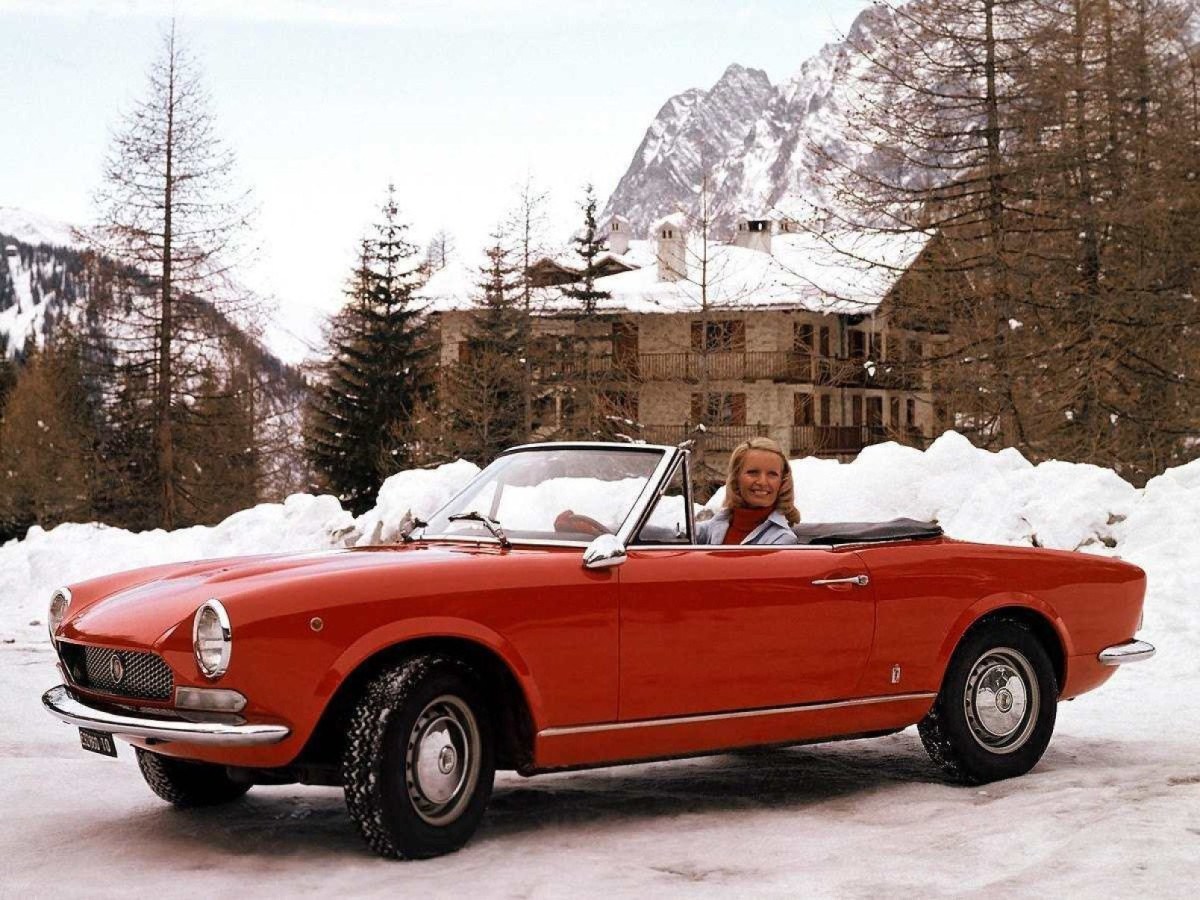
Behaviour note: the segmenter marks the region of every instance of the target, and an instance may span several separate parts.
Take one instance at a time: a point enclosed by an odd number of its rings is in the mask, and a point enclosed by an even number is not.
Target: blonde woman
[[[723,508],[708,520],[697,526],[697,544],[793,544],[799,542],[790,526],[800,521],[800,515],[794,504],[793,483],[789,464],[779,445],[768,438],[755,437],[737,446],[732,452],[729,461]]]

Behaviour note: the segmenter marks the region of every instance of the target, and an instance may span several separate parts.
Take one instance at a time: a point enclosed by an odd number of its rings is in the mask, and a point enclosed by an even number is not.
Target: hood
[[[385,568],[403,570],[405,582],[416,581],[408,574],[414,567],[427,568],[465,557],[496,556],[503,551],[487,545],[406,545],[221,559],[136,570],[78,586],[82,602],[73,605],[59,633],[66,640],[115,646],[140,646],[156,643],[180,623],[190,620],[201,603],[217,596],[233,616],[234,610],[267,595],[287,591],[289,585],[332,576],[349,585],[356,575]]]

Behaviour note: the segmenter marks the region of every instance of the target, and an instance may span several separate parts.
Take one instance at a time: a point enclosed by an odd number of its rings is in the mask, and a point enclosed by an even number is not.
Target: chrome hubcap
[[[430,702],[416,719],[408,740],[405,762],[405,781],[415,810],[422,819],[432,825],[446,825],[458,817],[474,792],[479,770],[480,740],[477,722],[469,707],[458,697],[445,695]]]
[[[1037,720],[1040,707],[1040,693],[1032,665],[1024,655],[1012,648],[995,648],[982,655],[972,667],[964,696],[964,712],[974,738],[983,748],[996,753],[1011,753],[1023,746],[1032,732]]]

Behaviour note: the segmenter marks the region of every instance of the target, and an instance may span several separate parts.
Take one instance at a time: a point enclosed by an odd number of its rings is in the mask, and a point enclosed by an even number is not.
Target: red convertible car
[[[48,620],[64,683],[43,695],[48,712],[79,728],[83,748],[115,756],[114,735],[133,744],[143,776],[157,794],[180,807],[233,801],[254,784],[342,784],[350,815],[371,848],[389,857],[428,857],[460,848],[484,815],[497,767],[525,774],[712,753],[735,748],[882,735],[916,724],[928,754],[955,779],[972,784],[1019,775],[1036,765],[1052,736],[1058,703],[1101,685],[1119,664],[1147,658],[1155,649],[1136,638],[1146,577],[1135,565],[1083,554],[950,541],[937,526],[916,522],[796,525],[800,543],[788,546],[696,545],[687,452],[670,446],[581,444],[523,445],[501,456],[401,544],[302,554],[259,556],[167,565],[98,578],[54,592]]]

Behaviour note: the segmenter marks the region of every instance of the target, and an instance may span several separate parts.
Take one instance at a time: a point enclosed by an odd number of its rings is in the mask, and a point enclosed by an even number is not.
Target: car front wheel
[[[224,767],[215,765],[178,759],[161,755],[139,747],[135,749],[139,768],[145,781],[160,798],[180,808],[211,806],[230,802],[244,795],[249,789],[250,784],[233,780],[228,776]]]
[[[491,793],[495,769],[490,720],[485,703],[471,671],[459,661],[435,655],[417,656],[379,674],[371,681],[351,715],[342,766],[348,812],[371,849],[389,858],[426,858],[456,851],[471,837],[480,822]]]
[[[1020,622],[1004,619],[984,624],[968,634],[953,654],[934,707],[918,727],[926,752],[951,778],[971,785],[1022,775],[1038,763],[1050,741],[1056,718],[1058,690],[1053,665],[1039,640]]]

